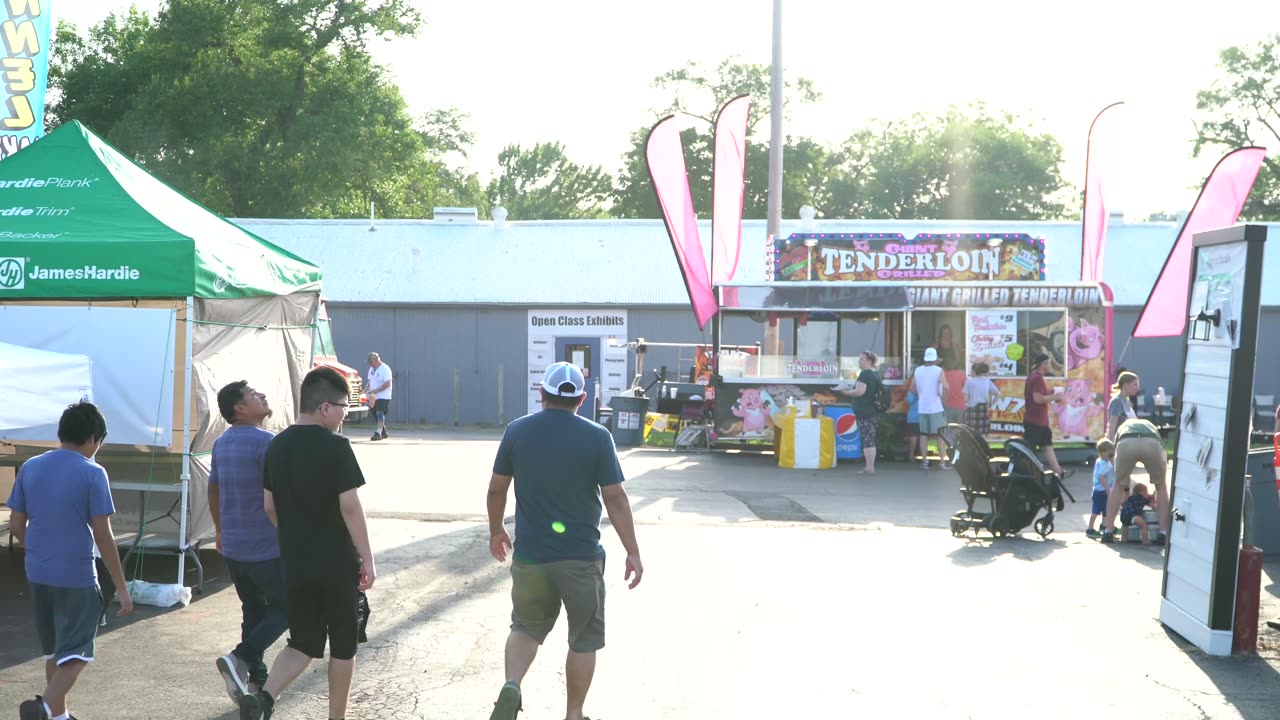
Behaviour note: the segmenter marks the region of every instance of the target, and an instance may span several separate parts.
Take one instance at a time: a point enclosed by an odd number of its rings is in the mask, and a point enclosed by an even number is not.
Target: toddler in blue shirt
[[[1089,538],[1101,538],[1104,533],[1095,528],[1095,524],[1100,517],[1105,517],[1108,498],[1109,493],[1114,486],[1115,480],[1115,471],[1114,464],[1115,448],[1113,443],[1105,438],[1098,441],[1096,446],[1099,458],[1094,463],[1091,513],[1086,534]]]

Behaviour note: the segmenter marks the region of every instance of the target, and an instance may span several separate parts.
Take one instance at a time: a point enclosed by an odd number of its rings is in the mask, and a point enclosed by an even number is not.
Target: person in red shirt
[[[1053,444],[1053,437],[1049,422],[1049,404],[1063,401],[1063,396],[1049,392],[1043,373],[1050,358],[1044,353],[1035,356],[1028,376],[1025,383],[1025,405],[1023,422],[1024,428],[1023,438],[1036,450],[1043,452],[1047,466],[1061,477],[1065,476],[1056,456]]]

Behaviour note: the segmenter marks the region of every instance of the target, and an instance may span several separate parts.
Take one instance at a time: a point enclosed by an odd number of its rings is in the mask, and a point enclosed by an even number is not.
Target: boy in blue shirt
[[[43,694],[19,704],[19,720],[68,720],[67,695],[88,663],[94,660],[95,638],[104,606],[96,578],[95,542],[117,588],[127,588],[109,517],[114,511],[106,470],[93,460],[107,436],[106,421],[96,406],[83,401],[64,410],[57,429],[61,446],[25,462],[20,470],[7,504],[12,508],[11,533],[26,547],[25,568],[34,610],[34,624],[46,661],[47,684]],[[119,595],[120,617],[129,614],[134,606],[127,590]]]
[[[1098,457],[1094,464],[1091,514],[1085,536],[1092,538],[1101,538],[1103,533],[1095,528],[1095,524],[1101,517],[1105,516],[1108,497],[1115,483],[1115,472],[1114,463],[1115,449],[1114,445],[1110,440],[1103,438],[1096,443]]]
[[[909,408],[905,418],[905,434],[908,456],[907,461],[913,461],[918,458],[917,448],[917,439],[919,435],[919,396],[912,390],[908,390],[906,397]]]

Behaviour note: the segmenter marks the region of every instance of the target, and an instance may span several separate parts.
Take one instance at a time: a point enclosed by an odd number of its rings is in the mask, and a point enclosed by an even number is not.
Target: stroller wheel
[[[988,516],[984,519],[983,527],[989,531],[993,536],[998,538],[1005,537],[1009,534],[1006,524],[998,515],[993,514]]]
[[[1053,521],[1047,518],[1041,518],[1035,522],[1034,529],[1042,538],[1047,538],[1054,530],[1054,525]]]
[[[950,522],[950,531],[953,536],[958,537],[964,534],[965,531],[958,520],[952,519]]]

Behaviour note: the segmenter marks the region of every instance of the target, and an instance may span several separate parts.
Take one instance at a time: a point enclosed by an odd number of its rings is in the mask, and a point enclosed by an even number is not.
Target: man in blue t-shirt
[[[512,549],[512,630],[505,649],[505,681],[490,720],[514,720],[521,707],[520,684],[564,606],[568,621],[569,652],[566,663],[567,720],[583,720],[583,708],[595,667],[595,653],[604,646],[605,551],[600,543],[601,501],[627,553],[624,578],[632,589],[640,583],[643,572],[628,496],[622,486],[624,479],[611,435],[603,427],[576,414],[585,397],[585,379],[581,369],[565,361],[548,366],[541,384],[543,410],[516,420],[507,427],[496,456],[487,497],[491,554],[501,563]],[[514,477],[516,502],[515,544],[504,527],[506,499]]]
[[[266,454],[274,435],[261,426],[273,413],[265,396],[241,380],[222,387],[217,396],[220,414],[231,425],[213,445],[207,498],[216,531],[216,547],[225,559],[242,607],[241,640],[232,652],[218,658],[216,664],[232,700],[238,704],[243,695],[256,693],[265,685],[268,671],[262,656],[287,628],[285,581],[276,529],[264,509],[263,465]]]
[[[127,588],[109,517],[114,511],[106,470],[93,460],[107,436],[106,421],[94,405],[84,402],[69,407],[61,416],[57,433],[62,446],[29,460],[21,468],[7,503],[12,509],[11,532],[26,548],[25,567],[34,609],[35,627],[46,661],[47,684],[43,694],[19,704],[20,720],[68,720],[67,696],[83,669],[94,659],[95,636],[105,604],[98,587],[94,557],[95,543],[117,588]],[[127,590],[119,595],[121,617],[130,613],[134,606]]]

